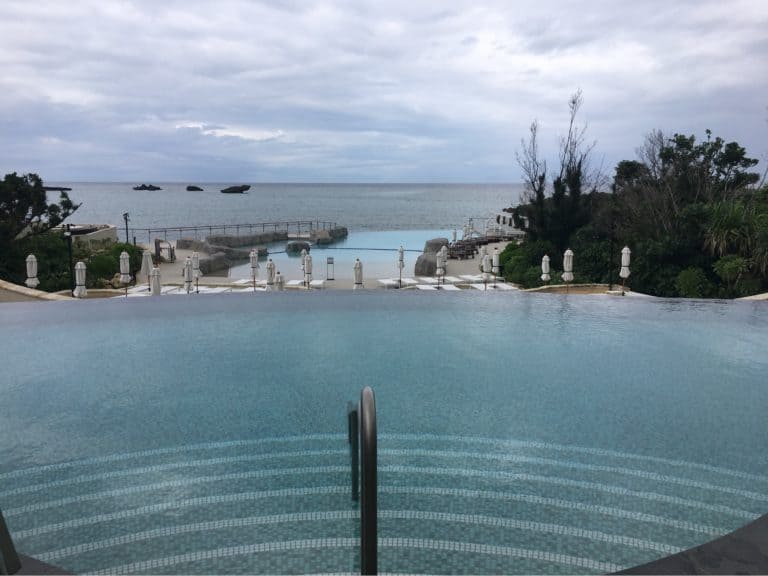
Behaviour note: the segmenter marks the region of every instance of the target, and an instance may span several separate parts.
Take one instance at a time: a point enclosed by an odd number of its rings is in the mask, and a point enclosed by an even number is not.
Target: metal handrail
[[[21,568],[21,562],[17,553],[9,531],[7,527],[1,511],[0,512],[0,574],[16,574]]]
[[[348,404],[348,440],[350,444],[352,475],[352,498],[357,501],[359,488],[361,533],[360,545],[361,575],[377,575],[377,432],[375,398],[373,390],[366,386],[361,392],[359,405]]]
[[[360,469],[359,460],[359,436],[358,405],[350,401],[348,404],[348,442],[350,446],[351,478],[351,496],[354,501],[359,501],[359,473]]]

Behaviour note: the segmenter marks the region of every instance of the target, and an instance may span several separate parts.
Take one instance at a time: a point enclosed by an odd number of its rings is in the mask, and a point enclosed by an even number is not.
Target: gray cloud
[[[553,157],[567,117],[567,99],[578,86],[584,91],[583,117],[607,165],[633,156],[645,133],[655,128],[703,135],[705,129],[743,144],[754,157],[766,154],[768,76],[766,72],[768,4],[745,0],[620,3],[604,0],[587,2],[547,1],[521,7],[505,1],[387,2],[340,0],[330,3],[227,0],[221,2],[84,0],[79,2],[5,0],[0,9],[0,171],[37,171],[47,179],[210,180],[518,181],[514,151],[533,117],[540,120],[544,152]]]

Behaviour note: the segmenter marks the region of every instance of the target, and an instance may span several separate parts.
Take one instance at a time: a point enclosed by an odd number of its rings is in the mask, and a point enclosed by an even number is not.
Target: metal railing
[[[12,539],[2,514],[0,510],[0,574],[16,574],[21,568],[21,562],[17,553]]]
[[[348,403],[348,439],[350,446],[352,481],[352,498],[360,501],[360,551],[361,575],[377,575],[377,435],[375,397],[373,390],[368,386],[362,390],[359,404]]]
[[[238,236],[245,233],[250,234],[272,232],[284,232],[297,235],[308,234],[316,230],[329,230],[337,227],[337,222],[314,220],[296,220],[294,221],[264,222],[248,224],[228,224],[138,228],[130,228],[129,235],[134,238],[147,238],[147,242],[151,242],[153,237],[160,237],[164,240],[181,238],[187,236],[194,236],[196,239],[204,235],[210,236],[216,234],[226,235],[231,234]]]

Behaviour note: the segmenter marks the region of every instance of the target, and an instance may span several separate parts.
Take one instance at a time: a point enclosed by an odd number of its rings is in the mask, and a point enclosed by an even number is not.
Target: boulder
[[[427,241],[423,250],[424,254],[436,254],[444,246],[449,246],[450,242],[447,238],[435,238]]]
[[[414,274],[417,276],[435,276],[437,268],[436,263],[436,253],[421,254],[417,259],[414,270]]]
[[[141,185],[133,187],[133,190],[142,191],[155,191],[162,190],[162,188],[158,186],[150,184],[149,185],[145,184],[141,184]]]
[[[348,235],[348,229],[342,226],[338,226],[329,230],[328,231],[330,235],[333,239],[346,238]]]
[[[348,235],[348,231],[346,227],[336,227],[334,228],[326,228],[316,229],[311,232],[310,238],[313,243],[320,245],[329,245],[340,239],[346,238]]]
[[[437,270],[436,259],[436,254],[444,246],[449,246],[449,240],[446,238],[435,238],[427,241],[422,254],[417,259],[414,270],[414,274],[418,276],[434,276]]]
[[[187,191],[203,191],[203,188],[193,185],[188,185],[186,188]]]
[[[239,185],[235,186],[231,186],[221,190],[220,193],[243,193],[249,190],[251,186],[249,185]]]
[[[230,267],[230,263],[223,252],[217,252],[209,256],[200,258],[199,262],[201,271],[204,275],[223,270],[228,270]]]
[[[294,240],[287,243],[285,250],[287,254],[299,254],[305,248],[309,253],[311,247],[309,242],[305,241]]]
[[[249,259],[251,248],[236,248],[225,246],[210,245],[210,253],[224,253],[228,260],[244,260]],[[266,255],[266,248],[257,249],[260,256],[263,249],[264,255]]]

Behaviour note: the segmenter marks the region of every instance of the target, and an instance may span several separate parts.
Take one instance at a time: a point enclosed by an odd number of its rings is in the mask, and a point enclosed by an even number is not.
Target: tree
[[[524,176],[525,190],[523,199],[526,203],[516,208],[513,214],[517,226],[524,226],[531,239],[552,242],[559,251],[565,250],[572,234],[589,220],[588,208],[581,202],[584,191],[596,192],[601,179],[599,171],[590,171],[590,158],[596,143],[586,143],[586,126],[579,126],[576,120],[583,101],[582,91],[578,89],[569,100],[569,121],[567,133],[560,139],[558,172],[552,179],[552,196],[546,196],[548,176],[546,162],[539,157],[538,142],[538,122],[531,123],[529,139],[521,141],[521,150],[516,153],[516,158]]]
[[[623,218],[620,225],[634,234],[657,239],[679,233],[684,213],[692,205],[734,200],[759,181],[760,175],[749,171],[759,162],[746,156],[746,150],[735,142],[726,143],[719,137],[713,139],[711,131],[707,130],[705,140],[698,144],[694,135],[686,136],[677,134],[667,139],[661,131],[656,130],[647,135],[644,144],[638,151],[639,161],[624,161],[618,164],[613,186],[620,206],[619,211]]]
[[[41,234],[60,224],[80,207],[72,202],[66,192],[62,191],[58,203],[48,203],[46,190],[40,177],[34,173],[21,176],[14,173],[6,175],[0,183],[0,275],[7,277],[16,276],[14,272],[16,267],[13,263],[18,260],[19,243],[25,238]]]
[[[73,203],[66,192],[62,190],[58,203],[47,204],[47,193],[39,176],[35,174],[28,174],[21,176],[13,173],[6,175],[4,179],[0,184],[0,245],[5,246],[12,241],[28,235],[42,233],[58,225],[73,213],[80,206]]]
[[[714,264],[713,268],[715,272],[725,283],[726,295],[730,297],[734,295],[739,295],[739,290],[741,281],[748,272],[747,260],[737,255],[728,255],[721,258]]]
[[[525,188],[522,199],[526,202],[531,202],[538,198],[543,198],[546,188],[546,171],[547,173],[546,161],[539,157],[538,140],[538,121],[534,120],[531,124],[529,129],[530,135],[528,141],[521,139],[521,149],[515,153],[517,162],[523,172]]]
[[[701,268],[692,266],[681,271],[677,276],[675,280],[675,287],[680,297],[688,298],[703,298],[711,296],[712,286]]]

